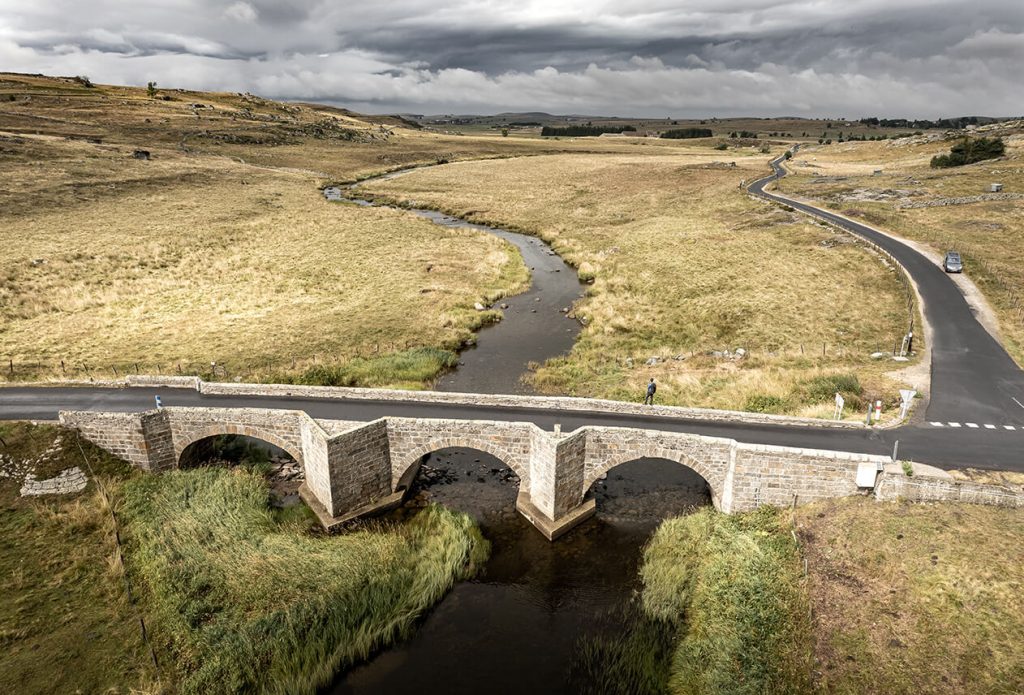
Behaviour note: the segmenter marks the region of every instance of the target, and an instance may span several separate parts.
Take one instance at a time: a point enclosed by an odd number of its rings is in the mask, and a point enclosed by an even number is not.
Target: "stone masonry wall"
[[[782,506],[793,503],[795,498],[800,503],[852,495],[860,493],[856,481],[857,470],[862,462],[874,463],[879,469],[888,459],[884,457],[839,452],[808,450],[784,447],[736,444],[730,508],[725,511],[738,512],[753,509],[763,504]]]
[[[391,449],[392,481],[396,485],[408,469],[423,456],[438,450],[451,447],[461,447],[477,449],[495,456],[507,465],[525,482],[530,481],[531,432],[541,430],[531,423],[402,418],[387,418],[390,445]]]
[[[144,434],[141,420],[138,414],[83,411],[79,412],[61,412],[60,423],[64,426],[78,430],[84,438],[118,457],[127,461],[144,470],[150,470],[149,447]]]
[[[330,481],[331,499],[324,505],[334,517],[341,516],[386,497],[393,491],[391,476],[391,454],[389,442],[389,426],[386,420],[376,420],[345,433],[339,434],[327,440],[327,457]]]
[[[1020,508],[1024,506],[1024,491],[996,485],[926,476],[918,476],[908,477],[901,474],[883,473],[877,482],[875,489],[876,500],[885,501],[892,501],[903,499],[916,502],[955,501],[967,503]]]

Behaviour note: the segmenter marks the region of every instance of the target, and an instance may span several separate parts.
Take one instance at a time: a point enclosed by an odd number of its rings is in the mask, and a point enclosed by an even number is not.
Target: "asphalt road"
[[[925,415],[927,422],[968,423],[1002,425],[1024,425],[1024,373],[1001,346],[976,318],[963,294],[939,265],[900,241],[819,207],[763,190],[765,186],[786,174],[777,159],[772,164],[775,173],[750,185],[749,190],[756,195],[788,205],[795,209],[824,219],[874,243],[888,252],[905,267],[917,285],[923,300],[923,312],[933,332],[930,400]]]
[[[523,408],[482,407],[414,402],[204,395],[190,389],[79,387],[0,387],[0,419],[55,420],[60,409],[135,412],[153,408],[155,394],[159,394],[165,406],[244,407],[303,410],[315,418],[363,421],[390,416],[532,422],[550,431],[557,422],[565,433],[585,425],[643,428],[731,438],[744,442],[889,455],[899,439],[899,456],[946,468],[973,467],[1024,471],[1024,428],[990,430],[983,428],[933,428],[927,425],[887,430],[786,426],[712,422],[677,418]]]
[[[970,467],[1024,471],[1024,374],[974,317],[964,297],[938,266],[897,240],[813,206],[764,191],[764,186],[783,173],[775,163],[776,174],[752,183],[750,191],[828,220],[883,247],[909,270],[923,295],[926,317],[934,329],[931,397],[924,422],[889,430],[827,428],[711,422],[674,418],[520,408],[475,407],[411,402],[233,396],[209,396],[187,389],[72,387],[0,387],[0,420],[55,420],[60,410],[140,411],[152,408],[158,393],[166,406],[247,407],[302,410],[317,418],[366,421],[385,416],[424,417],[533,422],[548,430],[558,423],[566,433],[584,425],[618,426],[684,432],[731,438],[744,442],[889,455],[898,439],[900,457],[947,468]]]

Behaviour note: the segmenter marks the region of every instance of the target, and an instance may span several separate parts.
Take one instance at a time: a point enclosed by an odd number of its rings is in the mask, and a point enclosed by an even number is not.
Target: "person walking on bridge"
[[[656,384],[654,378],[651,378],[646,391],[646,395],[644,403],[649,405],[653,405],[654,397],[657,389]]]

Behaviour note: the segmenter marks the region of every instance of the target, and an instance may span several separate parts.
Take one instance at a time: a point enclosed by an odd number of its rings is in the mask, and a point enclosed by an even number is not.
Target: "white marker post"
[[[155,398],[155,402],[157,410],[158,409],[162,409],[162,400],[160,396],[156,394]]]
[[[881,400],[876,400],[875,405],[873,416],[873,420],[875,423],[879,422],[881,418],[882,402]]]
[[[900,389],[901,401],[900,420],[906,418],[913,400],[916,395],[916,390],[904,389]]]
[[[835,397],[835,405],[834,420],[841,420],[845,401],[839,392],[836,392]]]

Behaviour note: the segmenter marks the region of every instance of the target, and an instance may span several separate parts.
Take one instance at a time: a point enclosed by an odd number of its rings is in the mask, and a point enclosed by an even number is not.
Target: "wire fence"
[[[40,378],[51,378],[71,380],[118,380],[130,375],[199,377],[207,381],[262,381],[299,376],[305,371],[320,366],[342,366],[357,360],[366,360],[398,354],[410,349],[406,343],[380,343],[369,349],[335,354],[320,354],[287,360],[269,360],[255,361],[227,360],[158,362],[148,361],[104,361],[19,357],[9,357],[0,364],[0,380],[25,381]],[[694,347],[668,349],[655,347],[645,354],[628,357],[613,357],[609,359],[627,368],[672,362],[695,361],[739,361],[753,359],[862,359],[868,357],[900,357],[919,350],[923,343],[916,337],[911,344],[906,335],[894,334],[874,342],[860,341],[853,344],[834,340],[821,340],[786,343],[746,343],[741,341],[731,346]]]

